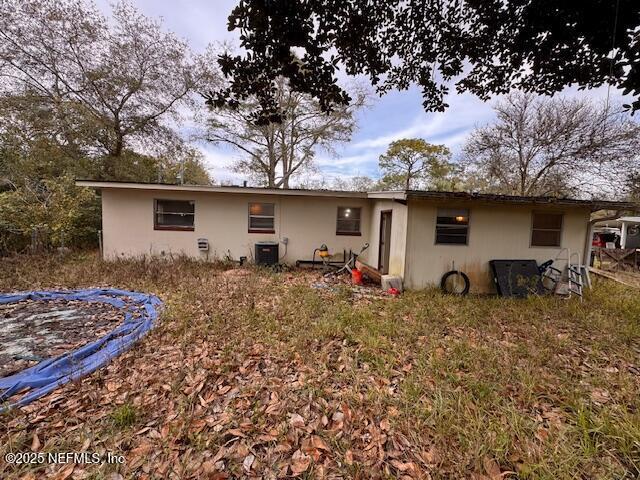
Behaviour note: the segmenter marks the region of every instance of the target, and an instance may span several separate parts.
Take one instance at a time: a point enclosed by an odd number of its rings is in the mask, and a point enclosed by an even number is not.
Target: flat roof
[[[543,196],[522,196],[480,193],[436,191],[412,190],[380,191],[369,192],[355,191],[293,189],[282,189],[262,187],[189,185],[116,181],[76,180],[77,186],[101,189],[117,189],[140,190],[197,192],[248,194],[302,196],[340,197],[382,199],[405,201],[409,199],[419,199],[477,201],[490,203],[539,205],[543,206],[588,207],[593,211],[600,210],[639,210],[640,206],[634,202],[562,198]]]
[[[480,193],[431,191],[408,190],[405,198],[443,199],[452,199],[468,201],[482,201],[492,203],[519,204],[549,205],[585,207],[589,207],[593,210],[635,210],[639,208],[636,203],[624,201],[612,201],[592,199],[582,199],[562,198],[546,196],[523,196]]]
[[[76,183],[77,186],[101,189],[155,190],[160,191],[206,192],[217,193],[253,194],[270,195],[307,196],[341,197],[362,198],[367,198],[367,192],[349,191],[323,190],[297,189],[284,189],[261,187],[227,186],[197,185],[183,185],[160,183],[153,183],[113,181],[77,180]]]

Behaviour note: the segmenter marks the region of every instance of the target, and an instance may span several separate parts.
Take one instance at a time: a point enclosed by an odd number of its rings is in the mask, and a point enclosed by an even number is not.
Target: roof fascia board
[[[630,202],[624,202],[597,200],[566,199],[547,197],[502,197],[498,195],[494,196],[490,194],[473,194],[441,192],[433,192],[407,191],[407,197],[411,199],[422,200],[427,201],[473,203],[498,204],[509,205],[531,205],[539,207],[563,207],[588,208],[593,211],[604,210],[638,210],[638,206]]]
[[[80,187],[96,188],[97,189],[132,190],[165,191],[186,192],[223,193],[263,195],[302,196],[325,197],[360,198],[366,199],[368,195],[364,192],[336,191],[324,191],[272,189],[251,187],[200,186],[192,185],[180,185],[152,184],[128,182],[106,182],[78,180],[75,184]]]
[[[407,195],[406,191],[374,191],[367,194],[368,198],[373,199],[380,199],[401,200],[407,200]]]
[[[251,187],[237,187],[190,185],[176,185],[148,183],[77,180],[76,186],[100,189],[112,189],[187,192],[222,193],[263,195],[299,196],[345,198],[360,198],[364,199],[405,201],[409,199],[471,203],[503,204],[508,205],[533,205],[541,207],[548,206],[588,208],[592,211],[605,210],[616,210],[637,211],[639,206],[630,202],[567,199],[512,197],[505,197],[482,194],[475,195],[462,193],[419,191],[383,191],[365,192],[282,189]]]

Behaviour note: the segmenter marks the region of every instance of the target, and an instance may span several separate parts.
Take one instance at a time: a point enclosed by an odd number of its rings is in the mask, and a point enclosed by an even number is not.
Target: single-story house
[[[269,242],[279,245],[280,263],[294,264],[299,260],[310,260],[316,248],[326,243],[331,253],[341,255],[344,250],[358,252],[365,243],[371,244],[360,259],[382,272],[400,276],[406,288],[417,289],[439,283],[443,274],[453,269],[464,271],[471,280],[471,292],[489,292],[494,289],[488,261],[495,259],[533,259],[541,263],[550,259],[559,259],[558,268],[569,253],[585,258],[591,246],[590,213],[599,210],[621,210],[634,208],[630,203],[538,197],[526,197],[455,192],[409,191],[365,192],[258,188],[250,187],[176,185],[120,182],[78,181],[77,186],[99,189],[102,199],[103,254],[105,259],[148,255],[159,256],[182,254],[203,259],[253,257],[256,243]],[[208,250],[201,249],[204,241],[208,244]]]

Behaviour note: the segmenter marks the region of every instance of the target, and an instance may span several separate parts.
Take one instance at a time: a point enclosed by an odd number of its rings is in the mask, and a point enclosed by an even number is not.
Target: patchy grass
[[[124,429],[133,426],[136,422],[138,418],[137,408],[129,403],[126,403],[115,408],[111,414],[111,416],[114,426],[119,429]]]
[[[303,478],[462,478],[637,478],[640,474],[640,297],[636,291],[608,281],[598,281],[583,302],[534,297],[524,301],[486,297],[448,297],[435,290],[405,293],[401,298],[356,297],[346,285],[332,290],[310,288],[317,274],[296,272],[274,274],[261,270],[224,270],[230,267],[179,259],[173,263],[140,260],[103,263],[93,255],[78,255],[67,259],[18,257],[0,261],[0,291],[61,287],[112,286],[156,293],[167,303],[159,326],[136,348],[81,382],[66,386],[30,406],[0,418],[1,453],[31,450],[37,436],[40,451],[108,451],[126,456],[125,465],[74,465],[69,478],[107,478],[115,471],[127,478],[144,475],[154,478],[214,478],[299,476]],[[70,465],[10,466],[0,462],[0,478],[40,478],[66,472]]]

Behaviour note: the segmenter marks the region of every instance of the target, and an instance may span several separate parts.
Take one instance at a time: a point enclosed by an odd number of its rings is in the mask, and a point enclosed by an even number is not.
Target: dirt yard
[[[25,257],[0,260],[0,291],[109,286],[155,293],[166,302],[159,326],[139,346],[90,377],[60,389],[28,407],[0,417],[0,456],[10,452],[107,452],[124,456],[124,464],[80,463],[14,466],[0,461],[0,478],[182,479],[269,478],[471,478],[497,480],[503,478],[636,478],[640,473],[640,300],[639,291],[599,278],[583,303],[553,298],[531,298],[525,301],[483,297],[452,298],[433,290],[404,293],[399,299],[341,285],[323,287],[317,273],[240,270],[185,261],[170,264],[136,261],[101,263],[93,254],[66,259]]]

